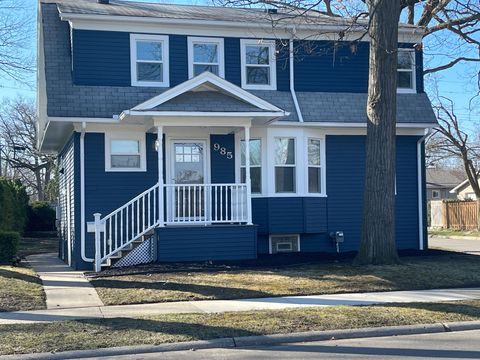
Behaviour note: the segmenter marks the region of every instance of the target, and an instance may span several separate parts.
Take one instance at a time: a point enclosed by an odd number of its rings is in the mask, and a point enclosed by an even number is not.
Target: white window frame
[[[399,48],[397,52],[408,52],[412,53],[412,65],[411,69],[398,69],[397,67],[397,73],[400,72],[408,72],[412,74],[412,87],[410,88],[399,88],[397,83],[397,93],[416,93],[416,60],[415,51],[416,50],[412,49]]]
[[[255,168],[260,168],[260,192],[253,192],[253,189],[252,191],[252,195],[261,195],[263,192],[263,146],[264,148],[263,139],[260,137],[252,137],[254,138],[250,138],[250,143],[252,140],[259,141],[260,141],[260,156],[261,156],[259,165],[252,165],[251,161],[250,163],[250,169]],[[242,169],[246,169],[246,165],[243,165],[241,161],[241,154],[242,148],[241,146],[242,142],[245,142],[245,139],[240,139],[240,163],[239,161],[240,167],[240,182],[242,179],[241,173]],[[247,154],[244,155],[247,156]]]
[[[309,196],[326,196],[326,169],[325,164],[326,160],[325,151],[325,138],[320,137],[310,136],[307,134],[305,137],[305,162],[306,166],[305,173],[305,193]],[[321,187],[320,192],[309,192],[309,168],[311,167],[320,168],[321,183]],[[309,157],[308,150],[309,140],[315,140],[320,142],[320,165],[309,165]]]
[[[279,252],[282,253],[290,253],[301,252],[301,248],[300,246],[301,244],[300,239],[300,235],[298,234],[272,234],[270,235],[269,236],[269,254],[273,254],[273,250],[272,239],[274,237],[286,237],[290,236],[293,237],[295,236],[297,240],[297,245],[298,251],[293,251],[293,250],[289,252]],[[279,253],[277,250],[277,254]]]
[[[297,167],[298,163],[297,155],[298,157],[298,142],[297,137],[293,136],[282,136],[274,136],[273,139],[274,160],[273,164],[274,168],[273,175],[274,180],[273,187],[274,185],[273,192],[278,195],[293,194],[299,194],[298,171]],[[294,178],[295,184],[294,191],[290,192],[278,192],[276,188],[276,171],[275,171],[277,167],[291,167],[295,169]],[[294,140],[294,164],[284,164],[282,165],[276,164],[276,139],[290,139]]]
[[[156,87],[170,87],[169,74],[169,37],[164,35],[130,34],[130,49],[131,71],[131,86]],[[137,41],[141,41],[162,42],[162,61],[144,61],[140,60],[140,62],[154,63],[163,63],[163,81],[141,81],[137,80],[137,62],[139,62],[137,59]]]
[[[146,172],[146,133],[116,132],[106,132],[105,135],[105,172]],[[120,168],[116,167],[114,169],[111,165],[111,155],[116,155],[111,153],[111,144],[112,140],[132,140],[139,141],[140,157],[140,168]]]
[[[241,51],[241,80],[242,88],[252,90],[277,90],[276,67],[276,44],[275,40],[262,40],[244,39],[240,39]],[[259,46],[269,46],[269,53],[270,65],[253,65],[251,66],[265,67],[269,67],[270,71],[270,84],[247,84],[246,61],[246,48],[248,45]]]
[[[224,38],[196,37],[188,37],[188,72],[189,78],[194,78],[194,65],[198,64],[203,65],[218,65],[219,71],[218,76],[224,79],[225,75]],[[218,63],[194,63],[194,44],[213,44],[217,45],[217,51]]]
[[[432,199],[439,199],[441,198],[441,194],[439,190],[432,190]],[[434,195],[436,192],[437,196]]]

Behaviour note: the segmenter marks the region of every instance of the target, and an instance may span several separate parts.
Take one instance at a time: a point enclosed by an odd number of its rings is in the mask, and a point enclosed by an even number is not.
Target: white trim
[[[456,192],[462,187],[468,183],[469,183],[469,180],[467,179],[465,180],[456,186],[451,190],[448,192],[452,194],[458,193]]]
[[[282,237],[295,236],[297,239],[297,245],[298,251],[291,251],[292,253],[297,252],[301,252],[301,249],[300,234],[270,234],[269,237],[269,254],[273,254],[272,237],[277,237],[284,236]],[[278,250],[277,253],[279,253]],[[283,252],[286,253],[288,252]]]
[[[277,112],[272,112],[268,111],[262,112],[205,112],[197,111],[199,112],[177,111],[143,111],[127,110],[122,113],[122,119],[126,116],[145,116],[168,117],[176,116],[181,117],[219,117],[223,118],[228,117],[228,118],[241,117],[258,117],[277,118],[290,115],[288,114],[290,113],[281,111]]]
[[[188,35],[193,33],[200,36],[218,36],[251,37],[254,30],[256,36],[263,37],[274,36],[280,38],[289,38],[293,32],[297,38],[308,38],[332,40],[342,40],[349,41],[357,39],[364,35],[364,26],[360,24],[352,25],[345,22],[337,24],[297,24],[293,22],[272,28],[272,24],[268,21],[261,23],[212,20],[177,19],[167,18],[108,15],[101,15],[66,13],[60,12],[61,20],[69,21],[71,27],[77,29],[134,32],[144,32],[178,34]],[[425,32],[424,28],[406,25],[399,25],[399,42],[420,42]],[[349,31],[341,39],[339,33],[344,32],[348,27]],[[364,36],[364,41],[368,40],[368,36]]]
[[[416,78],[416,57],[415,50],[413,49],[403,48],[399,48],[397,53],[404,52],[408,52],[412,53],[412,65],[410,70],[406,69],[398,69],[397,67],[397,73],[400,72],[411,72],[412,76],[412,87],[410,88],[399,88],[397,83],[397,93],[417,93]]]
[[[174,87],[132,108],[131,111],[149,110],[162,104],[184,93],[206,84],[214,85],[232,96],[247,102],[263,110],[275,113],[281,113],[285,115],[289,114],[283,110],[260,98],[225,80],[218,76],[209,72],[205,72]],[[202,114],[201,112],[184,112],[187,114]],[[173,113],[177,114],[179,112],[160,112],[163,113]],[[211,112],[204,112],[203,114],[215,114]],[[243,114],[251,114],[249,111]]]
[[[80,218],[81,228],[81,240],[80,238],[81,246],[81,259],[86,262],[94,262],[94,258],[88,258],[86,255],[86,250],[85,227],[85,153],[84,138],[86,130],[86,124],[85,121],[82,125],[82,131],[80,135],[80,212],[81,220]]]
[[[325,142],[325,137],[310,136],[307,132],[305,135],[305,145],[304,143],[305,158],[304,162],[306,166],[305,171],[305,193],[309,196],[326,196],[326,163],[325,165],[326,157],[325,153],[326,149]],[[313,193],[309,191],[309,167],[320,168],[320,182],[321,187],[319,193]],[[310,140],[320,141],[320,165],[310,165],[309,162],[308,146]]]
[[[316,127],[321,128],[325,127],[327,128],[331,127],[338,128],[367,128],[367,122],[334,122],[310,121],[301,123],[296,121],[279,121],[271,124],[277,126],[286,126],[309,127]],[[405,128],[426,129],[433,128],[438,125],[434,123],[397,123],[396,126],[398,128]]]
[[[217,49],[218,65],[219,72],[218,76],[224,79],[225,75],[225,67],[224,44],[224,38],[200,37],[196,37],[190,36],[187,38],[188,60],[188,71],[189,79],[194,77],[194,64],[195,66],[194,57],[194,44],[198,43],[207,44],[213,44],[217,45]]]
[[[170,87],[169,74],[169,37],[164,35],[130,34],[130,54],[131,76],[131,86],[156,87]],[[136,49],[138,41],[145,41],[158,42],[162,43],[162,61],[144,61],[149,63],[153,63],[157,62],[163,64],[163,81],[141,81],[137,80],[137,62],[138,62]]]
[[[423,186],[423,177],[422,154],[422,144],[431,133],[429,129],[425,135],[420,138],[417,142],[417,193],[418,215],[418,223],[419,245],[419,250],[424,250],[424,217]]]
[[[241,80],[242,88],[250,90],[277,90],[276,67],[276,44],[275,40],[247,39],[241,39],[240,42],[241,73]],[[246,64],[246,46],[253,46],[267,46],[269,49],[269,65],[264,67],[268,67],[270,74],[270,84],[248,84],[246,74],[246,66],[249,64]],[[259,67],[262,65],[252,65],[251,66]]]
[[[146,132],[139,133],[120,131],[106,131],[105,134],[105,148],[104,152],[105,156],[105,172],[146,172]],[[140,158],[140,168],[112,168],[111,163],[111,140],[135,140],[139,142]]]
[[[295,90],[294,70],[295,66],[294,59],[294,50],[293,41],[291,38],[289,41],[289,64],[290,86],[290,90],[299,122],[303,123],[304,121],[300,106],[299,105]]]

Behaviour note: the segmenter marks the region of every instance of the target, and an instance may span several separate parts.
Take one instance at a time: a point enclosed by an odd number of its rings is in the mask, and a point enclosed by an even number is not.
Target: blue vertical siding
[[[146,134],[147,171],[143,172],[106,172],[104,151],[105,147],[105,137],[103,133],[87,133],[85,136],[85,213],[86,221],[93,221],[93,214],[98,212],[104,216],[116,209],[156,183],[158,179],[157,154],[155,147],[156,134]],[[94,235],[88,232],[86,244],[87,256],[93,257],[94,251]],[[86,264],[87,268],[91,268],[91,264]],[[83,265],[80,268],[84,269]]]
[[[342,250],[349,251],[357,251],[360,239],[362,214],[365,155],[365,136],[327,136],[326,144],[327,170],[328,216],[328,225],[329,231],[343,230],[345,235],[345,242],[342,246]],[[398,136],[397,141],[397,164],[396,231],[397,245],[399,249],[418,248],[418,221],[416,168],[417,164],[416,143],[418,136]]]
[[[240,48],[240,38],[224,38],[225,63],[225,79],[238,86],[241,86],[241,71]]]
[[[348,42],[316,41],[294,41],[295,61],[295,88],[297,91],[342,92],[367,92],[368,82],[368,62],[369,44],[366,42],[360,42],[355,46]]]
[[[211,172],[211,183],[235,183],[235,153],[234,134],[229,134],[227,135],[211,135],[210,138]],[[232,157],[229,159],[226,154],[222,155],[220,151],[215,151],[214,146],[217,143],[221,148],[225,148],[226,153],[231,152]]]
[[[170,79],[170,86],[172,87],[177,85],[187,80],[188,80],[188,59],[187,40],[187,36],[183,35],[169,35],[169,57],[170,61],[169,65]]]
[[[276,43],[277,50],[276,65],[277,91],[290,91],[290,63],[289,40],[277,40]]]
[[[72,33],[73,49],[73,80],[75,85],[112,86],[130,86],[131,82],[130,73],[130,34],[126,32],[100,31],[79,30],[74,29]]]
[[[196,261],[219,260],[234,260],[255,259],[257,256],[257,234],[255,226],[237,225],[218,225],[216,226],[207,226],[164,227],[156,229],[158,254],[156,258],[160,261]]]

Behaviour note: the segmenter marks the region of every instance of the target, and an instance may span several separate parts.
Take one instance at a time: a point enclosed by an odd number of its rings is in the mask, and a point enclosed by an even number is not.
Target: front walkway
[[[259,310],[278,310],[292,308],[319,306],[347,305],[351,306],[394,303],[433,302],[469,300],[480,299],[480,288],[472,288],[468,289],[453,289],[385,292],[303,296],[293,296],[236,300],[217,300],[178,302],[131,305],[103,306],[98,306],[79,308],[29,311],[4,313],[0,313],[0,324],[44,322],[92,318],[135,318],[143,316],[151,316],[172,313],[214,313]]]
[[[480,255],[480,238],[470,237],[464,237],[456,236],[452,237],[436,236],[429,236],[429,248],[435,248],[452,251],[458,252],[462,252],[473,255]]]
[[[41,254],[28,256],[27,260],[30,265],[37,273],[42,281],[46,297],[46,301],[47,309],[61,309],[93,307],[103,306],[103,303],[98,296],[94,288],[84,276],[82,272],[74,271],[67,265],[60,260],[55,253]]]

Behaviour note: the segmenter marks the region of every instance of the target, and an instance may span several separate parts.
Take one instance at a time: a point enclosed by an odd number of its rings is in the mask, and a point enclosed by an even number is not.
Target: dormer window
[[[219,38],[188,37],[188,44],[189,72],[189,79],[206,71],[208,71],[220,77],[224,77],[224,44],[223,39]]]
[[[275,41],[271,40],[241,40],[241,63],[242,87],[246,89],[271,90],[276,90],[276,74],[275,51]]]
[[[165,87],[169,87],[169,74],[168,51],[168,36],[153,35],[131,34],[130,38],[131,44],[131,80],[132,86],[142,86]]]
[[[399,49],[398,53],[397,68],[398,77],[397,82],[397,91],[403,93],[416,92],[415,75],[415,54],[414,50],[410,49]]]

